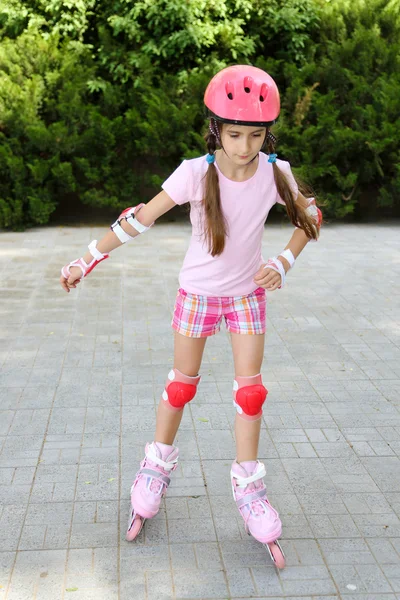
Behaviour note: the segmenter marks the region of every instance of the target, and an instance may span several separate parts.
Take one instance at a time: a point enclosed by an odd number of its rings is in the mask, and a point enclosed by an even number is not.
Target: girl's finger
[[[68,292],[69,291],[66,285],[66,281],[64,277],[61,276],[59,280],[61,286],[64,290]]]
[[[271,274],[261,280],[260,285],[267,286],[273,285],[275,283],[280,281],[280,275],[274,272],[273,272],[272,276]]]
[[[275,280],[268,285],[266,287],[267,290],[272,291],[275,289],[277,289],[281,283],[281,278],[279,274],[278,277],[273,279]]]
[[[254,277],[254,280],[259,281],[265,278],[265,276],[275,272],[274,270],[268,269],[263,268],[259,270]]]
[[[265,284],[273,280],[276,275],[275,271],[271,273],[269,273],[260,278],[256,280],[257,282],[258,283]]]
[[[280,277],[279,273],[271,269],[266,269],[265,268],[264,273],[258,280],[259,281],[267,281],[267,282],[273,279],[273,278]]]

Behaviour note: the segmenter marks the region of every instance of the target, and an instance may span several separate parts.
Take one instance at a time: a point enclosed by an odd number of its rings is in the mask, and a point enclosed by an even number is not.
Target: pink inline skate
[[[165,494],[170,482],[169,474],[177,468],[179,452],[179,448],[158,442],[146,443],[145,453],[145,457],[140,464],[140,469],[136,474],[135,479],[131,488],[131,511],[126,538],[129,541],[134,540],[140,532],[147,518],[153,518],[158,512],[160,507],[161,501]]]
[[[266,547],[276,568],[283,569],[285,565],[285,557],[278,540],[282,531],[282,524],[278,513],[270,504],[266,495],[266,488],[262,478],[266,475],[264,464],[258,461],[247,461],[239,463],[233,461],[231,471],[231,479],[233,495],[240,513],[244,520],[246,532]]]

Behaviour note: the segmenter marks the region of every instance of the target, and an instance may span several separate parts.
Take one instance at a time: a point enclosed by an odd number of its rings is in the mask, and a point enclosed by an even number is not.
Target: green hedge
[[[182,158],[195,156],[204,151],[202,138],[205,122],[201,99],[208,81],[220,68],[240,61],[265,68],[277,81],[283,95],[283,109],[275,131],[279,139],[278,153],[292,162],[296,172],[313,186],[325,204],[324,215],[331,218],[376,211],[382,206],[394,213],[399,206],[400,178],[400,93],[400,28],[398,3],[385,0],[337,0],[334,4],[312,0],[267,1],[227,0],[151,0],[118,2],[45,0],[13,1],[0,11],[0,227],[19,229],[48,222],[57,205],[68,203],[73,195],[89,206],[120,209],[153,197],[162,181]]]

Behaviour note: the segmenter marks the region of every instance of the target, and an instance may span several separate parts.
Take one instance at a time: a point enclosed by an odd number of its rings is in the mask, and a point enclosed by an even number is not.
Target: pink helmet
[[[276,123],[280,110],[280,100],[278,88],[272,77],[262,70],[256,67],[247,65],[234,65],[226,68],[217,73],[208,84],[204,97],[204,102],[209,111],[210,116],[224,122],[245,125],[254,124],[252,125],[268,126]]]

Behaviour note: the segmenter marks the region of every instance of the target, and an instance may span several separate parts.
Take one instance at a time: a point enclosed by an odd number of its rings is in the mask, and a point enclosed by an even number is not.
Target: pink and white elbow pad
[[[126,209],[122,212],[118,218],[110,227],[110,228],[115,234],[122,243],[126,243],[135,237],[128,234],[121,226],[121,221],[124,220],[128,223],[140,234],[144,233],[154,225],[154,221],[150,226],[146,226],[141,223],[136,219],[135,214],[146,204],[142,203],[134,207],[130,207]]]
[[[321,210],[316,206],[316,203],[315,198],[309,198],[308,201],[308,207],[305,212],[313,218],[316,222],[318,228],[320,228],[322,223],[323,218]]]

